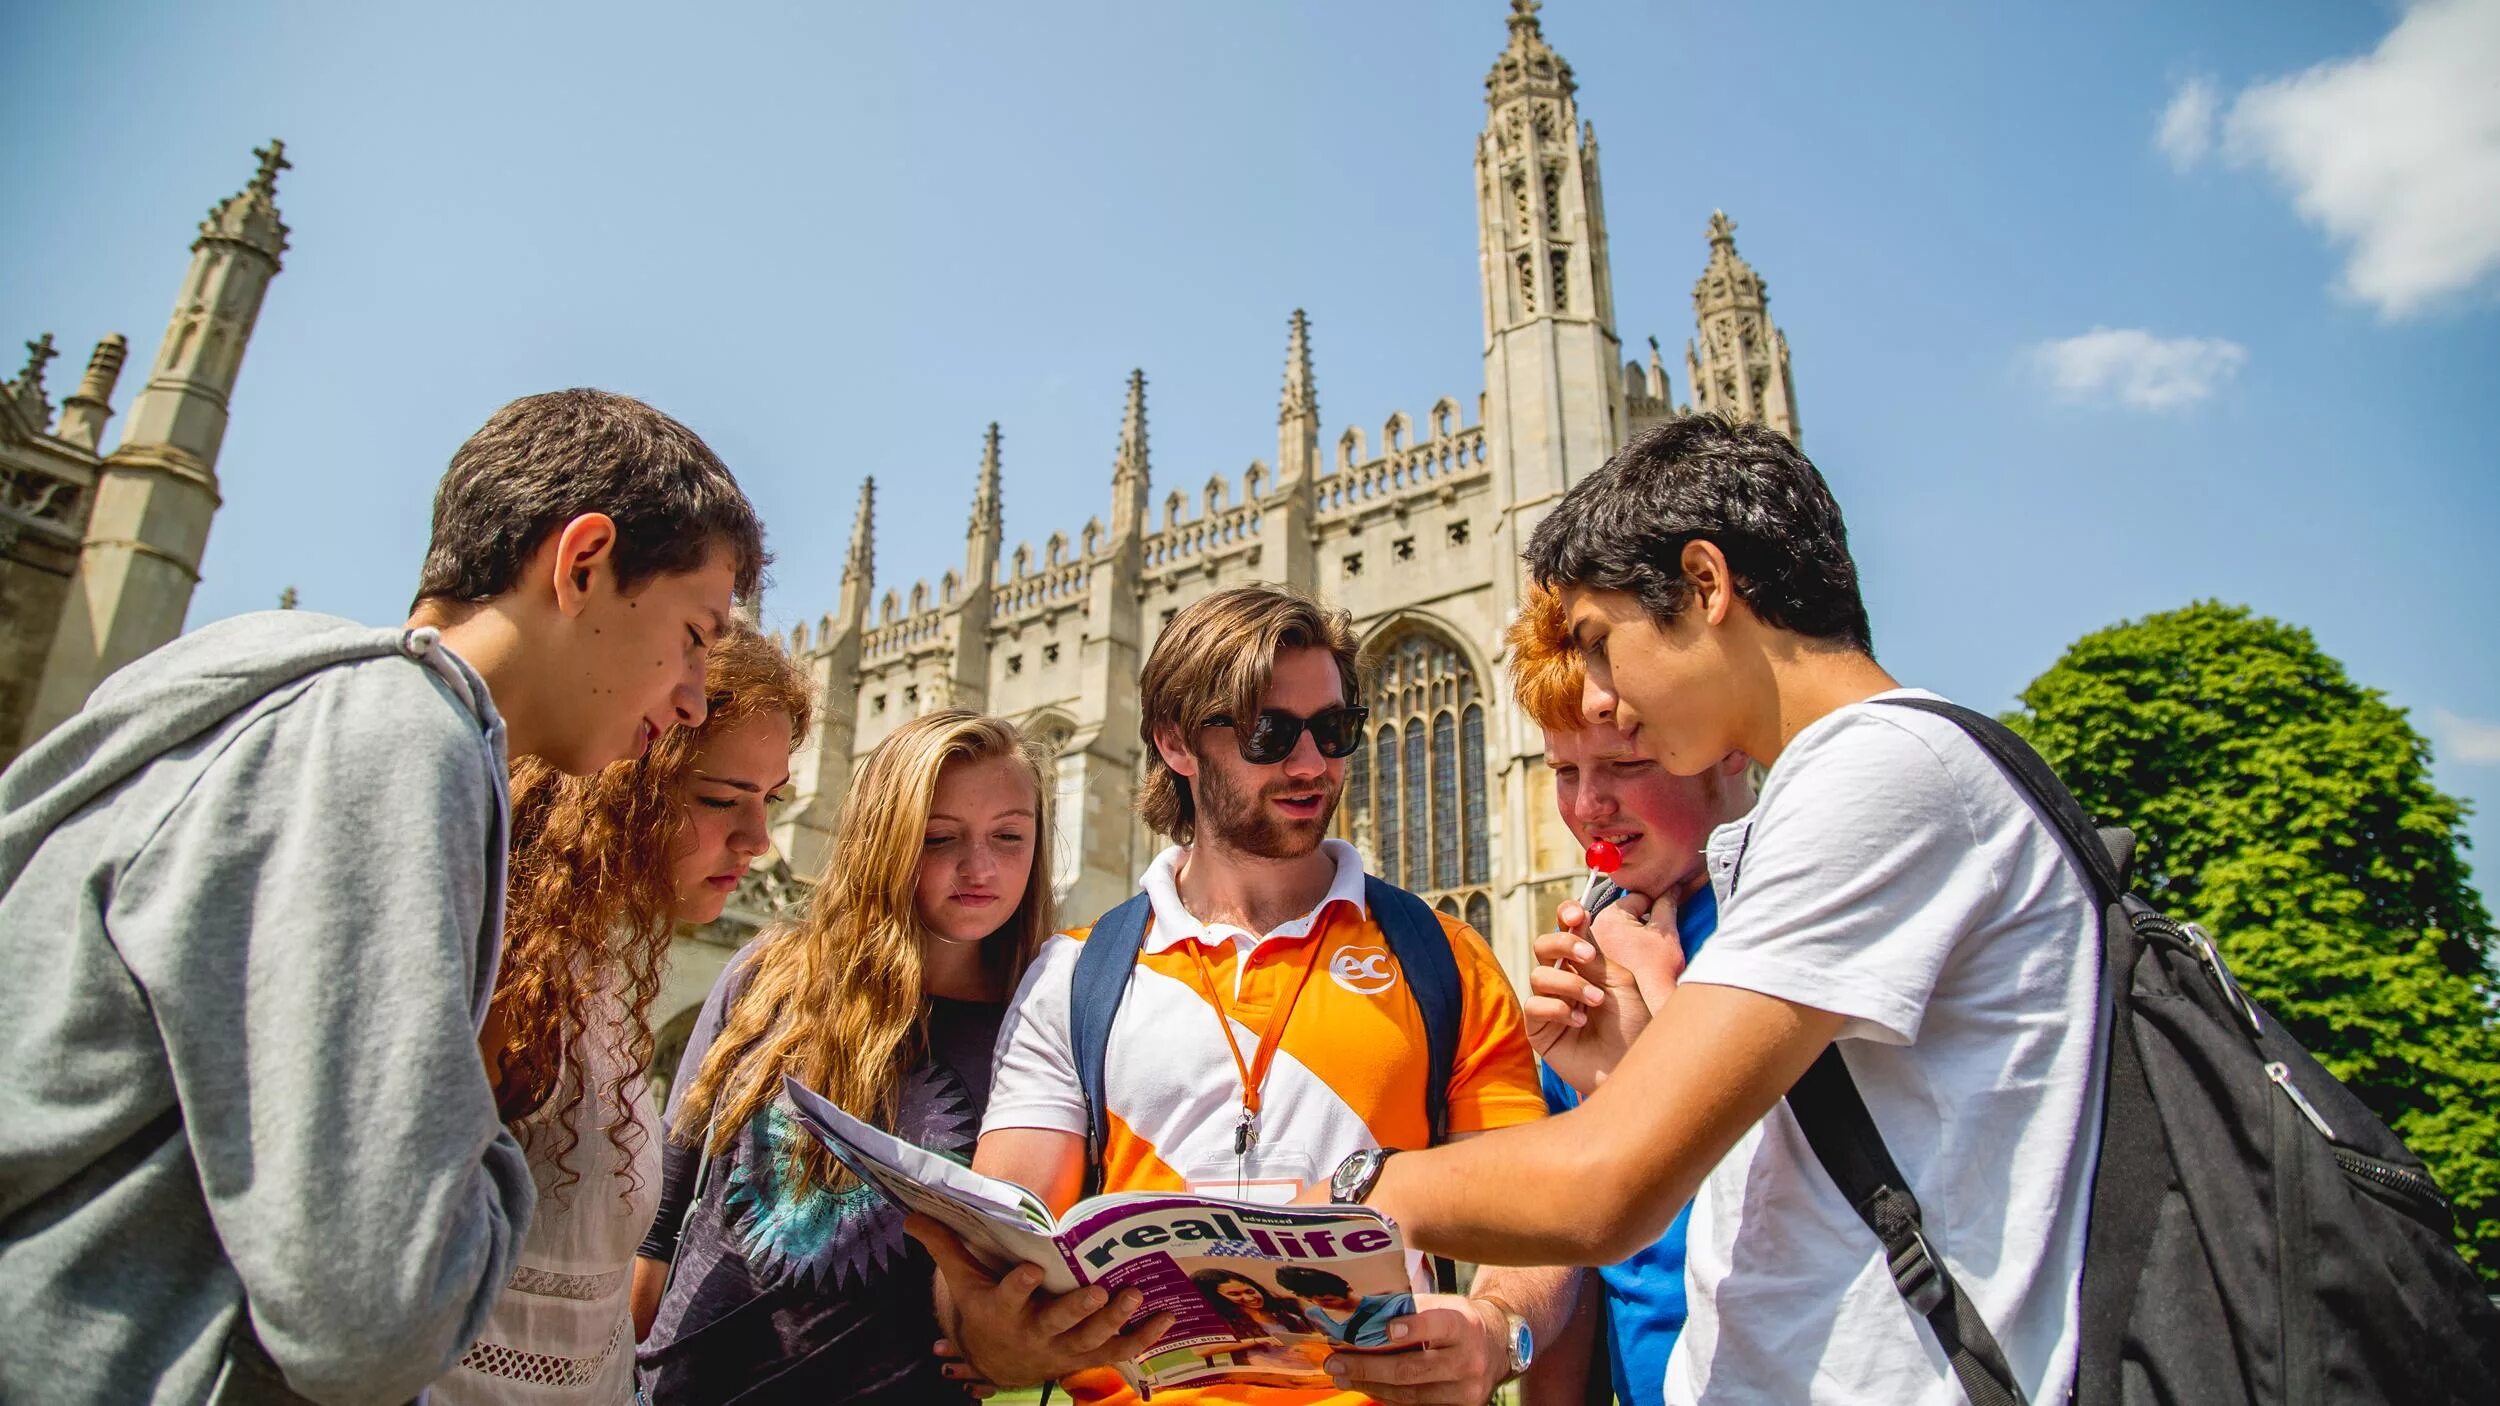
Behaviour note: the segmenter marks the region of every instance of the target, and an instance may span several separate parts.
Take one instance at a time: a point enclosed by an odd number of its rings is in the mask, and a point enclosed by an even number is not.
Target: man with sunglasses
[[[1149,758],[1137,805],[1148,826],[1174,840],[1140,878],[1151,913],[1104,1051],[1103,1192],[1185,1188],[1240,1199],[1287,1202],[1357,1150],[1431,1142],[1426,1029],[1418,997],[1369,901],[1359,853],[1327,832],[1344,784],[1345,760],[1364,740],[1352,631],[1346,616],[1281,587],[1247,586],[1216,593],[1180,611],[1158,640],[1141,675],[1140,728]],[[1037,1295],[1038,1269],[988,1274],[938,1227],[912,1226],[938,1262],[951,1337],[985,1378],[1003,1387],[1059,1378],[1079,1404],[1134,1401],[1107,1363],[1138,1352],[1166,1327],[1163,1314],[1120,1332],[1138,1306],[1135,1291]],[[1035,958],[1003,1026],[976,1169],[1021,1183],[1063,1211],[1085,1187],[1089,1121],[1072,1030],[1072,994],[1085,931],[1052,939]],[[1329,1360],[1341,1391],[1231,1387],[1157,1393],[1156,1402],[1362,1404],[1364,1382],[1396,1380],[1395,1400],[1480,1403],[1533,1353],[1518,1317],[1492,1301],[1419,1293],[1416,1312],[1389,1325],[1392,1339],[1424,1349],[1392,1360],[1340,1354]],[[1445,1092],[1451,1139],[1543,1117],[1544,1104],[1517,1000],[1484,940],[1454,918],[1436,918],[1457,968],[1458,1034]],[[1395,1359],[1395,1377],[1370,1375]]]

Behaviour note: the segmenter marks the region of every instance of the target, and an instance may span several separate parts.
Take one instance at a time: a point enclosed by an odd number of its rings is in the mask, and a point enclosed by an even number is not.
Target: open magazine
[[[1365,1206],[1291,1207],[1215,1199],[1178,1192],[1123,1192],[1085,1200],[1056,1218],[1034,1194],[885,1133],[849,1115],[792,1079],[784,1089],[798,1121],[854,1174],[904,1210],[927,1215],[953,1230],[971,1254],[998,1270],[1024,1262],[1042,1268],[1048,1290],[1063,1294],[1085,1285],[1139,1289],[1143,1302],[1133,1322],[1166,1310],[1174,1325],[1138,1359],[1119,1367],[1141,1398],[1156,1389],[1233,1382],[1285,1387],[1328,1387],[1323,1364],[1335,1351],[1387,1351],[1389,1321],[1414,1311],[1408,1256],[1394,1223]]]

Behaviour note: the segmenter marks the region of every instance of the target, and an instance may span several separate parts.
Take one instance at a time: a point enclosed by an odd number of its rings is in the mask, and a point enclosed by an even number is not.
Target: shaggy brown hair
[[[613,568],[619,588],[630,593],[651,576],[696,571],[717,547],[731,555],[735,595],[751,597],[769,560],[756,512],[725,465],[693,430],[631,396],[588,389],[570,389],[525,397],[503,406],[455,452],[434,499],[431,536],[415,599],[478,604],[514,588],[531,553],[574,518],[603,512],[617,525]]]
[[[1322,648],[1334,655],[1349,705],[1361,702],[1356,642],[1348,613],[1330,609],[1308,595],[1279,586],[1256,583],[1216,592],[1184,607],[1162,631],[1147,660],[1140,679],[1140,731],[1147,769],[1138,790],[1136,809],[1149,828],[1184,845],[1194,843],[1195,805],[1188,782],[1166,764],[1156,744],[1156,733],[1167,726],[1180,729],[1184,746],[1196,752],[1198,729],[1218,714],[1248,720],[1272,682],[1275,657],[1287,649]]]
[[[536,758],[522,758],[512,771],[512,854],[505,947],[488,1024],[500,1071],[497,1093],[499,1113],[512,1125],[543,1113],[567,1128],[557,1162],[567,1186],[579,1178],[567,1161],[579,1140],[561,1120],[586,1091],[575,1085],[553,1109],[566,1063],[581,1068],[585,1041],[608,1039],[622,1072],[609,1092],[616,1107],[627,1109],[626,1082],[643,1077],[654,1046],[648,1018],[675,925],[672,868],[687,829],[686,790],[708,739],[761,713],[788,716],[793,750],[808,735],[813,701],[807,680],[777,641],[740,622],[714,644],[706,667],[707,716],[700,728],[671,727],[639,758],[618,762],[589,777],[566,776]],[[593,1020],[593,1000],[612,982],[624,1004],[626,1019],[612,1030]],[[630,1112],[605,1130],[628,1160],[647,1134]]]
[[[1541,727],[1551,732],[1575,732],[1588,725],[1581,706],[1586,674],[1570,636],[1567,618],[1559,591],[1530,581],[1519,611],[1507,630],[1508,662],[1514,696],[1524,712]]]

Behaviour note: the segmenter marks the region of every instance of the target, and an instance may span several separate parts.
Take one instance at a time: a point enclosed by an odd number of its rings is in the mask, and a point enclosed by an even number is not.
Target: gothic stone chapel
[[[1536,0],[1512,0],[1506,43],[1485,80],[1487,118],[1474,143],[1485,381],[1470,424],[1458,398],[1441,398],[1419,422],[1390,413],[1375,445],[1360,426],[1343,428],[1324,459],[1310,325],[1291,315],[1274,460],[1155,500],[1143,373],[1130,375],[1106,513],[1030,547],[1002,548],[1000,437],[991,426],[976,472],[965,562],[936,581],[875,594],[872,483],[863,485],[836,608],[789,637],[826,700],[775,827],[781,858],[754,869],[720,922],[680,939],[656,1019],[664,1078],[704,995],[736,946],[792,901],[821,866],[853,763],[903,720],[938,706],[970,706],[1015,718],[1055,747],[1059,826],[1052,876],[1070,922],[1085,922],[1128,893],[1158,846],[1129,808],[1141,761],[1134,687],[1157,633],[1181,606],[1215,589],[1256,580],[1289,582],[1351,612],[1364,642],[1373,737],[1351,760],[1338,825],[1378,873],[1474,925],[1518,976],[1530,937],[1583,875],[1579,852],[1558,820],[1540,732],[1507,703],[1495,650],[1519,591],[1518,551],[1549,503],[1636,431],[1686,410],[1711,410],[1799,433],[1788,346],[1767,315],[1765,283],[1737,254],[1730,220],[1713,213],[1683,368],[1690,403],[1676,404],[1654,338],[1646,364],[1626,361],[1616,328],[1596,137],[1579,112],[1572,69],[1544,39]],[[56,417],[44,384],[48,334],[0,399],[0,764],[75,710],[100,678],[179,633],[219,499],[217,459],[243,353],[288,241],[274,201],[284,148],[271,144],[254,179],[204,220],[165,337],[114,451],[100,451],[124,340],[108,337]]]
[[[1646,366],[1625,360],[1615,321],[1595,131],[1579,114],[1573,70],[1544,39],[1535,0],[1513,0],[1506,44],[1485,80],[1487,119],[1474,144],[1486,381],[1471,425],[1453,397],[1435,402],[1421,423],[1389,414],[1374,445],[1359,426],[1344,428],[1324,459],[1310,324],[1299,310],[1290,316],[1275,460],[1189,492],[1154,493],[1143,373],[1131,373],[1105,516],[1002,555],[1000,438],[991,425],[976,470],[963,567],[873,600],[873,482],[862,487],[836,609],[790,636],[827,700],[775,832],[789,868],[757,872],[717,929],[680,943],[664,1008],[663,1065],[728,952],[824,858],[853,763],[906,718],[947,705],[1015,717],[1056,748],[1058,841],[1053,874],[1067,922],[1085,922],[1127,895],[1161,843],[1134,818],[1129,801],[1141,767],[1135,682],[1159,631],[1181,606],[1217,589],[1257,580],[1289,582],[1351,612],[1363,640],[1373,740],[1351,758],[1336,830],[1361,848],[1371,869],[1474,925],[1520,977],[1530,937],[1585,875],[1579,850],[1558,819],[1540,731],[1508,702],[1495,650],[1519,597],[1518,553],[1547,505],[1636,431],[1676,414],[1707,409],[1799,432],[1787,343],[1768,318],[1764,281],[1736,254],[1732,221],[1713,213],[1684,368],[1690,403],[1675,405],[1654,339]]]

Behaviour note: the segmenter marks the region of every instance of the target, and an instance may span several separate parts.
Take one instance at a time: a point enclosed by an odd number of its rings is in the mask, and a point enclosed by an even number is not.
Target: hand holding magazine
[[[1287,1207],[1207,1198],[1179,1192],[1130,1192],[1094,1197],[1056,1217],[1027,1189],[977,1172],[863,1123],[791,1079],[784,1091],[799,1122],[854,1174],[903,1210],[927,1215],[952,1230],[970,1253],[997,1271],[1025,1262],[1044,1270],[1044,1287],[1060,1295],[1088,1285],[1138,1290],[1143,1301],[1132,1324],[1161,1311],[1173,1314],[1173,1325],[1141,1358],[1120,1368],[1141,1397],[1161,1388],[1234,1382],[1283,1387],[1331,1386],[1322,1365],[1334,1351],[1386,1351],[1388,1322],[1414,1312],[1407,1253],[1395,1225],[1364,1207]]]

